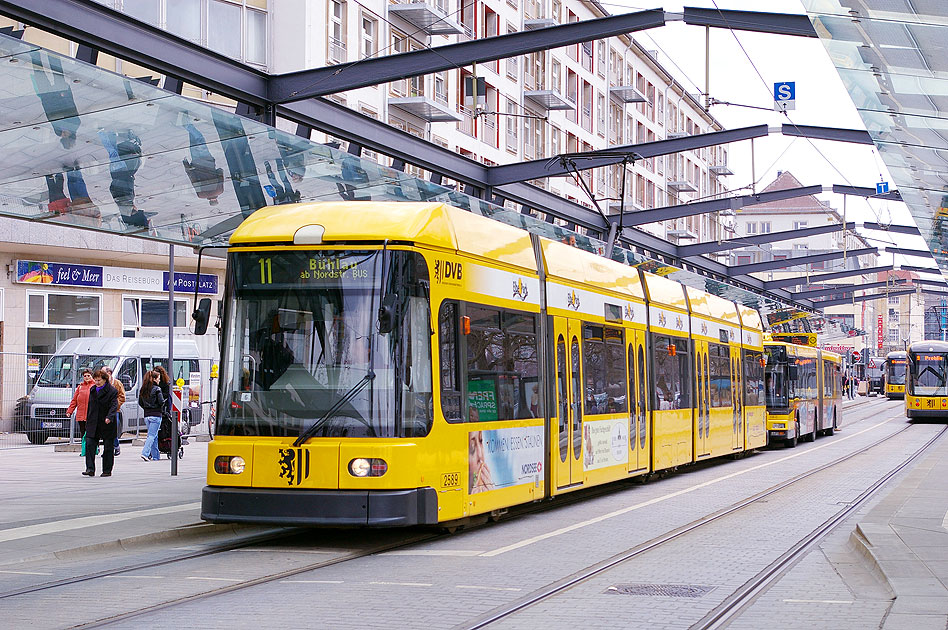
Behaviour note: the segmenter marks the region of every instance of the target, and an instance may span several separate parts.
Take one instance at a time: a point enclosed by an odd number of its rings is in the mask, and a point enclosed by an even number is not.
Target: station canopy
[[[439,201],[511,224],[601,255],[606,249],[602,241],[347,153],[156,87],[148,82],[126,77],[5,35],[0,38],[0,216],[122,234],[194,247],[223,243],[242,220],[263,206],[325,200]],[[759,310],[771,325],[809,315],[795,305],[651,259],[621,246],[612,251],[615,259]]]
[[[890,185],[898,188],[943,274],[948,276],[948,120],[948,3],[943,0],[802,0],[807,12],[894,181]]]

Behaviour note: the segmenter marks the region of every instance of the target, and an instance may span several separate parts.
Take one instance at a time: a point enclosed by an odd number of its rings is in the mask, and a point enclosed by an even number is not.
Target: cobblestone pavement
[[[612,492],[567,505],[561,505],[389,553],[383,553],[148,614],[111,625],[117,628],[259,628],[263,627],[362,628],[453,628],[570,574],[771,487],[799,473],[861,449],[907,426],[899,404],[876,400],[850,410],[843,432],[793,449],[771,449],[741,460],[704,464],[647,484],[618,484]],[[941,427],[919,424],[875,449],[741,511],[572,588],[491,627],[544,628],[686,628],[755,573],[934,434]],[[33,627],[63,627],[308,564],[341,551],[378,544],[393,534],[373,531],[332,532],[313,530],[292,541],[152,569],[4,602],[6,621],[32,622]],[[876,628],[890,605],[889,595],[846,545],[851,526],[843,525],[744,612],[734,628]],[[640,584],[707,586],[711,591],[695,598],[618,595],[607,591],[611,585]],[[20,568],[59,577],[63,565],[35,563]]]

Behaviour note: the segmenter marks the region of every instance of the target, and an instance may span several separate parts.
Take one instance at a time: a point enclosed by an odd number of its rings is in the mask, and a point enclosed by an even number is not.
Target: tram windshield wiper
[[[294,441],[293,446],[298,447],[311,437],[317,433],[339,410],[344,405],[354,398],[367,384],[375,379],[376,375],[371,369],[338,400],[315,422],[307,429]]]

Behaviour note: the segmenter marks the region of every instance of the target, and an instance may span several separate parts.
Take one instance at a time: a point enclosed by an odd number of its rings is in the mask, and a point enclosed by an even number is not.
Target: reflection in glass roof
[[[263,206],[325,200],[439,201],[509,223],[592,252],[604,252],[602,242],[357,157],[213,107],[0,34],[0,215],[124,234],[189,245],[223,242],[242,220]],[[616,248],[614,258],[760,310],[763,316],[791,317],[797,311],[781,302]]]
[[[943,0],[802,0],[812,21],[852,98],[892,177],[943,273],[948,276],[948,121],[948,3]]]

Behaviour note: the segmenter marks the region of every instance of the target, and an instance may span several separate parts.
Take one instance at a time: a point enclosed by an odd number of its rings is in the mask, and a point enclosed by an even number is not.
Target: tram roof
[[[729,322],[739,326],[741,323],[737,308],[734,303],[727,300],[699,290],[691,287],[686,287],[686,291],[688,296],[692,313],[707,316],[712,318]]]
[[[541,244],[548,275],[556,278],[580,282],[603,289],[619,292],[640,299],[645,298],[645,292],[638,272],[635,268],[577,249],[573,246],[543,238]]]
[[[745,328],[762,329],[763,327],[760,314],[757,310],[747,306],[739,305],[739,314],[742,324]]]
[[[688,311],[688,307],[683,286],[685,286],[665,277],[646,272],[642,272],[649,300],[654,303],[660,304]]]
[[[319,225],[323,228],[322,243],[329,244],[336,242],[372,242],[399,241],[453,250],[536,271],[536,265],[529,234],[523,230],[441,203],[339,201],[306,203],[262,208],[245,220],[233,233],[230,240],[231,244],[294,243],[297,233],[303,228]]]
[[[931,352],[942,353],[948,353],[948,342],[937,340],[925,340],[911,343],[908,350],[909,353]]]

